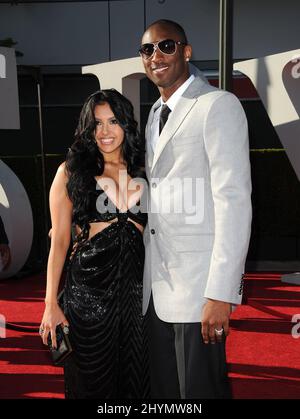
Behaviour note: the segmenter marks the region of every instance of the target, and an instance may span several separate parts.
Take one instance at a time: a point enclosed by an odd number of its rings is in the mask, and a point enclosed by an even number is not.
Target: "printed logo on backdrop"
[[[9,167],[0,159],[0,214],[8,239],[11,256],[11,261],[7,269],[3,270],[1,268],[2,263],[0,259],[0,279],[11,278],[23,267],[26,262],[30,252],[33,238],[33,218],[31,204],[25,189],[19,179]]]
[[[8,48],[0,47],[0,129],[20,129],[19,104],[16,63],[15,50],[12,48]]]
[[[239,62],[234,64],[234,69],[239,71],[249,77],[258,92],[271,121],[276,131],[299,180],[300,180],[300,121],[299,117],[300,113],[300,50],[294,50],[250,60]]]

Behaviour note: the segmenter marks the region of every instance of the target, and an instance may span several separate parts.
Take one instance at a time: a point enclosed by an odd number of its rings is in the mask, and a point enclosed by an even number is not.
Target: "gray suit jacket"
[[[156,313],[163,321],[176,323],[201,321],[202,308],[208,298],[237,304],[241,303],[244,266],[249,243],[251,220],[251,186],[247,121],[242,107],[238,99],[232,94],[213,87],[204,81],[200,72],[196,69],[196,77],[184,93],[171,114],[162,132],[154,155],[150,143],[150,130],[155,109],[160,105],[159,99],[153,106],[150,112],[146,130],[146,170],[149,181],[150,206],[148,224],[145,230],[144,239],[146,253],[144,273],[143,298],[143,314],[147,309],[152,290]]]

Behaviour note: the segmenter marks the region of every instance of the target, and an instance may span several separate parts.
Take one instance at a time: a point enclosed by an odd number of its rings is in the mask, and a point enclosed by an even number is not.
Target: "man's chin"
[[[161,78],[156,77],[152,77],[151,80],[156,86],[160,88],[164,88],[168,87],[170,83],[169,83],[165,80],[164,80]]]
[[[155,85],[159,87],[163,87],[166,83],[166,80],[165,82],[164,77],[156,75],[152,73],[148,73],[147,76]]]

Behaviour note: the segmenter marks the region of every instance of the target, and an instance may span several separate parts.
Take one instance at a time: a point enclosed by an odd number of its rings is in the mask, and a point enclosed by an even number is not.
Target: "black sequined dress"
[[[65,376],[65,398],[96,398],[100,399],[113,398],[147,398],[149,393],[147,346],[147,329],[142,313],[142,280],[144,257],[143,235],[131,220],[145,227],[148,215],[139,211],[134,207],[126,212],[121,212],[116,208],[107,212],[99,211],[99,199],[105,206],[112,203],[101,188],[95,195],[95,201],[92,206],[88,223],[79,227],[83,230],[75,252],[69,263],[64,294],[64,312],[70,324],[70,340],[75,352],[66,360],[64,368]],[[103,221],[107,222],[118,218],[88,240],[89,223]]]

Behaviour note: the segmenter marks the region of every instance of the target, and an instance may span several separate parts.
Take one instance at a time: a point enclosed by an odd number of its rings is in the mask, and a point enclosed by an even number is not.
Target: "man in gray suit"
[[[144,280],[143,314],[147,314],[150,324],[151,397],[160,398],[223,398],[230,397],[226,368],[225,339],[229,331],[229,319],[233,306],[240,303],[242,296],[244,265],[249,243],[251,219],[251,188],[247,123],[244,112],[237,98],[230,93],[215,88],[209,85],[198,70],[188,62],[192,54],[192,48],[188,43],[183,28],[174,21],[160,20],[149,26],[143,36],[140,51],[147,76],[158,88],[161,96],[151,109],[146,129],[146,170],[149,181],[150,199],[149,222],[144,234],[146,254]]]

